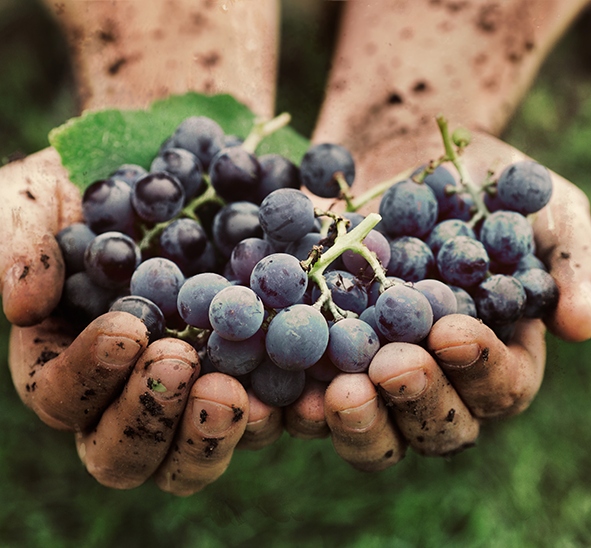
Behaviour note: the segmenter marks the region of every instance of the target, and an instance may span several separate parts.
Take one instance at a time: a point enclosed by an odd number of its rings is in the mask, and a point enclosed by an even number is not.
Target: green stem
[[[450,135],[447,120],[441,115],[437,115],[437,123],[444,143],[446,159],[452,162],[456,168],[460,177],[460,183],[471,196],[477,209],[476,213],[472,218],[469,223],[473,228],[480,220],[486,217],[490,214],[485,204],[479,187],[474,183],[463,162],[454,148],[454,144]]]
[[[263,139],[268,136],[289,124],[291,120],[291,115],[288,113],[283,113],[270,120],[266,120],[256,119],[252,128],[242,145],[244,149],[253,154]]]
[[[188,325],[182,330],[166,328],[165,333],[166,336],[180,339],[190,343],[196,346],[200,346],[205,343],[210,333],[210,330],[198,328]]]

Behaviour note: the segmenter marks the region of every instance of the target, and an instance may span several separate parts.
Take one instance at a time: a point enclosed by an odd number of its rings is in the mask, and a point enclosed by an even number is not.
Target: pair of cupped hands
[[[137,318],[121,311],[102,315],[75,337],[71,325],[51,314],[60,298],[64,277],[64,263],[54,236],[60,229],[82,219],[80,191],[69,181],[56,150],[49,148],[0,168],[1,206],[0,270],[4,313],[12,325],[9,362],[15,387],[24,403],[52,428],[74,432],[79,456],[87,469],[102,485],[122,489],[134,488],[152,478],[162,490],[181,496],[191,495],[217,479],[229,465],[234,449],[260,449],[276,441],[285,430],[294,437],[309,439],[331,436],[333,446],[342,459],[358,469],[377,472],[397,463],[409,447],[425,456],[449,456],[475,444],[482,422],[518,414],[529,406],[542,382],[545,360],[545,325],[539,320],[521,320],[508,346],[499,341],[489,328],[474,318],[461,315],[446,316],[435,324],[424,346],[392,342],[381,349],[366,373],[340,375],[327,384],[309,378],[303,395],[287,408],[271,408],[233,378],[216,372],[201,376],[196,349],[181,340],[166,338],[148,344],[147,327]],[[538,254],[544,258],[560,289],[560,302],[554,315],[546,321],[552,332],[568,341],[583,341],[591,336],[591,256],[586,242],[591,234],[588,199],[576,186],[553,174],[554,192],[550,204],[538,214],[534,227]],[[477,133],[464,158],[476,173],[492,155],[506,165],[521,157],[514,149],[492,137]],[[163,384],[167,391],[153,389]]]

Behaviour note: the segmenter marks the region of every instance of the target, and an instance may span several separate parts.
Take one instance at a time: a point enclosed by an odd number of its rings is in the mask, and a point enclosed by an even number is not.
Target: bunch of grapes
[[[161,147],[149,170],[137,165],[124,164],[107,179],[96,181],[85,190],[82,201],[85,223],[71,225],[57,235],[68,271],[59,310],[81,330],[92,320],[110,310],[126,311],[144,320],[152,340],[167,336],[181,337],[195,346],[203,358],[202,375],[215,370],[236,377],[266,404],[285,407],[300,397],[307,376],[326,382],[341,372],[365,372],[380,347],[391,342],[422,343],[437,320],[448,314],[465,314],[481,319],[506,341],[520,317],[543,318],[555,308],[559,295],[553,279],[536,255],[530,217],[547,204],[553,189],[546,168],[532,161],[518,162],[506,168],[496,180],[492,174],[480,185],[473,184],[460,163],[466,140],[453,143],[440,119],[446,155],[384,185],[378,213],[362,216],[354,211],[373,196],[353,198],[349,190],[355,178],[355,161],[343,146],[326,143],[311,146],[298,166],[278,154],[255,155],[256,139],[228,136],[214,120],[197,115],[183,121]],[[340,214],[316,209],[307,194],[344,200],[347,212]],[[460,176],[458,181],[443,164],[453,162]]]

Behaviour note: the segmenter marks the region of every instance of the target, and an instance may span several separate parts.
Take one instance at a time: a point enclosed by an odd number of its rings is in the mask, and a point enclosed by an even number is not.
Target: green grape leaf
[[[146,110],[108,110],[87,112],[50,131],[49,142],[59,153],[72,181],[83,190],[97,180],[106,178],[123,164],[137,164],[148,169],[163,142],[170,136],[181,121],[190,116],[207,116],[219,123],[226,133],[245,138],[253,125],[255,116],[248,108],[229,95],[208,96],[191,92],[184,95],[170,97],[155,102]],[[263,139],[257,150],[257,155],[272,153],[282,154],[298,166],[310,143],[290,127],[286,127]]]

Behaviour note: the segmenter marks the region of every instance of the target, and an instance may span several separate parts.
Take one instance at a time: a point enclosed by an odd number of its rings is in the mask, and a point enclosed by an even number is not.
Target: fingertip
[[[301,439],[316,439],[323,438],[329,435],[330,431],[325,418],[324,399],[327,386],[327,383],[318,381],[312,378],[307,378],[306,385],[302,394],[295,402],[287,407],[285,411],[285,427],[287,432],[292,436]]]
[[[546,319],[546,323],[550,331],[558,337],[568,342],[582,342],[591,338],[591,284],[590,280],[575,281],[572,276],[566,275],[558,269],[554,269],[552,272],[559,290],[559,299],[557,307],[553,314]]]

